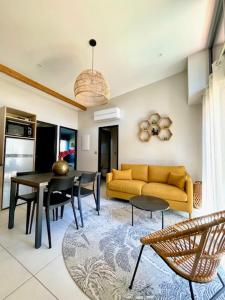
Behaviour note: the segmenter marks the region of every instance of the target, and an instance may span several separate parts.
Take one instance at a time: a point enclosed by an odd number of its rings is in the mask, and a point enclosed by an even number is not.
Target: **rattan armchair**
[[[225,211],[221,211],[213,214],[184,221],[151,234],[140,239],[142,245],[129,289],[132,289],[133,283],[145,244],[151,246],[154,250],[167,264],[175,273],[188,280],[189,282],[191,297],[194,300],[194,295],[192,282],[205,283],[212,281],[217,274],[223,287],[211,298],[216,300],[225,290],[225,284],[220,275],[216,272],[222,256],[225,252]]]

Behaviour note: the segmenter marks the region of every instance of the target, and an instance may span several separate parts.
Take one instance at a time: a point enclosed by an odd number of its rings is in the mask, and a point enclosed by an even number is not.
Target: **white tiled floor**
[[[16,208],[15,226],[13,230],[8,230],[7,226],[8,218],[8,210],[0,211],[0,299],[20,300],[36,300],[43,299],[48,300],[57,299],[68,300],[72,299],[87,300],[88,298],[84,295],[71,278],[66,268],[62,255],[62,241],[66,230],[68,226],[73,220],[72,210],[70,206],[66,207],[63,220],[60,219],[56,222],[51,222],[52,241],[53,245],[52,249],[48,249],[48,243],[46,231],[46,224],[43,219],[43,241],[41,249],[34,249],[34,227],[32,235],[25,235],[25,222],[26,206],[24,205]]]

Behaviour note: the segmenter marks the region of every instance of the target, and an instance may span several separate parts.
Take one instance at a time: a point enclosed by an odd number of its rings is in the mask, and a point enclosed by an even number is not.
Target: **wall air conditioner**
[[[94,112],[94,121],[103,121],[112,120],[116,120],[120,119],[120,108],[116,107],[112,108],[110,108]]]

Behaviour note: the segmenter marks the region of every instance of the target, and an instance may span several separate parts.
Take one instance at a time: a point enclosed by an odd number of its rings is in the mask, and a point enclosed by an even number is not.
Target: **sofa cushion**
[[[185,175],[186,173],[185,167],[183,166],[156,166],[150,165],[148,169],[149,171],[148,181],[150,182],[163,183],[167,183],[168,181],[168,177],[170,172],[176,173],[178,175]]]
[[[131,169],[132,171],[132,178],[135,180],[139,180],[143,181],[148,182],[148,165],[136,164],[121,164],[121,170],[126,170]]]
[[[113,176],[113,180],[132,180],[132,171],[131,169],[127,170],[120,171],[115,169],[112,169]]]
[[[181,175],[171,172],[170,171],[168,178],[168,184],[171,185],[175,186],[183,190],[184,190],[186,180],[187,176],[185,175]]]
[[[107,184],[108,189],[121,192],[137,195],[141,195],[142,188],[145,183],[144,181],[132,180],[112,180]]]
[[[186,202],[187,200],[187,194],[182,190],[174,186],[166,184],[160,183],[147,183],[149,184],[145,184],[142,189],[142,194],[145,195],[153,196],[161,198],[166,200],[170,200],[182,202]]]

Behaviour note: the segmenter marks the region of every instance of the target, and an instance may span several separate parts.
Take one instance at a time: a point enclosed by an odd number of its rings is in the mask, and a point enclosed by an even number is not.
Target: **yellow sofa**
[[[128,200],[134,196],[139,195],[146,195],[158,197],[163,199],[167,201],[172,209],[188,212],[190,217],[193,209],[193,184],[191,178],[187,173],[184,166],[163,166],[132,164],[121,164],[121,170],[132,170],[132,180],[113,180],[113,173],[107,173],[106,180],[106,194],[107,198],[116,198]],[[184,190],[172,185],[169,185],[167,182],[170,171],[171,172],[181,175],[187,175]]]

